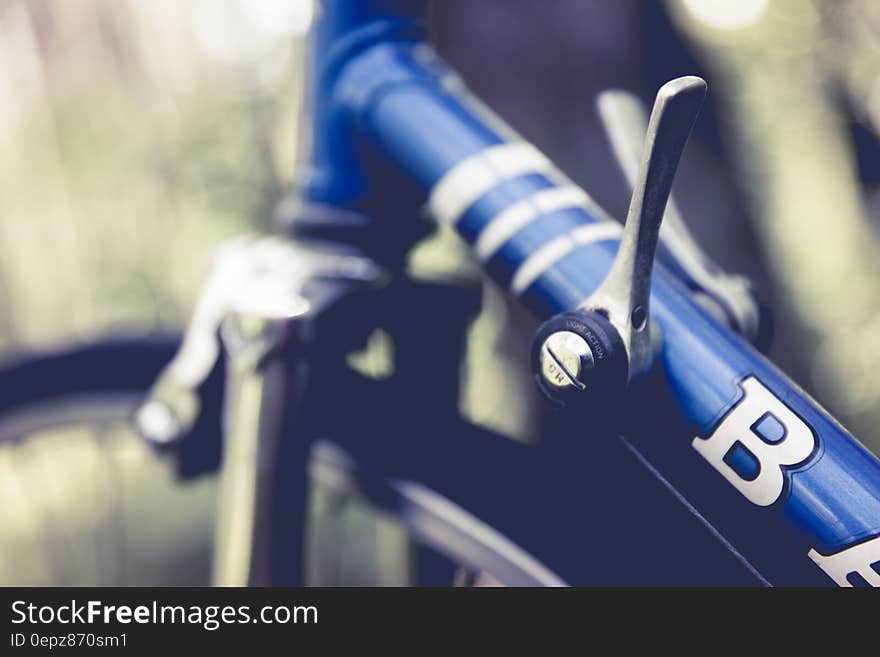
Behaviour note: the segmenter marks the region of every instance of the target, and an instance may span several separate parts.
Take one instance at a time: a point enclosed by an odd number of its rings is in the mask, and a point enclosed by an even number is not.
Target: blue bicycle
[[[705,257],[668,201],[676,167],[707,90],[703,79],[685,76],[663,85],[649,114],[629,95],[610,91],[599,100],[615,153],[634,190],[625,223],[615,222],[544,155],[473,97],[425,41],[423,0],[324,0],[310,39],[306,139],[295,202],[286,207],[283,235],[235,240],[221,247],[183,341],[126,343],[25,362],[0,373],[2,389],[16,389],[0,411],[12,418],[36,404],[86,392],[93,397],[87,416],[110,412],[106,394],[126,393],[110,415],[133,423],[143,437],[188,476],[220,469],[212,581],[219,585],[362,583],[356,573],[392,563],[395,583],[541,585],[807,585],[880,586],[880,462],[761,354],[767,340],[767,314],[743,278],[722,272]],[[462,418],[457,406],[464,331],[480,305],[479,288],[465,282],[427,283],[407,276],[406,255],[429,229],[423,215],[454,228],[489,275],[539,319],[529,373],[548,402],[539,443],[525,445]],[[330,553],[343,549],[347,530],[338,520],[339,509],[353,500],[371,511],[377,540],[369,559],[343,567]],[[346,358],[379,328],[394,344],[394,371],[367,377]],[[20,419],[0,424],[1,435],[24,435]],[[69,385],[71,367],[90,374]],[[128,367],[95,365],[101,357]]]

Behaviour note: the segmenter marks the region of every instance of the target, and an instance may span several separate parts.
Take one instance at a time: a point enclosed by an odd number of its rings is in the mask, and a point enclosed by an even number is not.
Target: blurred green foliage
[[[267,227],[292,166],[298,101],[296,72],[302,43],[293,33],[259,29],[259,16],[247,13],[249,4],[232,0],[185,3],[174,2],[21,0],[0,4],[0,84],[6,108],[0,112],[4,156],[0,160],[0,263],[3,296],[0,305],[0,345],[33,344],[93,334],[123,325],[183,324],[214,247],[224,236]],[[242,26],[217,36],[217,23]]]

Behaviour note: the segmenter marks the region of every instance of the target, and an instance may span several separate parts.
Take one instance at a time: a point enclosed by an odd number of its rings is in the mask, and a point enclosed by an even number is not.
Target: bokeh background
[[[649,101],[658,86],[679,74],[702,74],[710,83],[709,98],[682,164],[675,189],[686,220],[709,253],[728,270],[747,274],[775,313],[776,339],[770,357],[875,451],[880,450],[880,71],[880,3],[869,0],[442,0],[435,2],[431,20],[436,45],[475,91],[617,217],[624,216],[628,195],[595,113],[595,95],[606,87],[629,88]],[[294,181],[304,35],[316,11],[310,0],[0,0],[0,355],[11,357],[21,352],[125,330],[180,329],[186,321],[215,245],[234,234],[271,229],[276,207]],[[0,581],[6,583],[207,582],[214,483],[208,478],[182,486],[136,442],[121,435],[101,442],[46,436],[22,446],[0,448]],[[499,406],[480,368],[470,367],[472,415]],[[523,345],[499,345],[491,321],[482,323],[483,341],[520,364]],[[457,266],[465,256],[443,239],[430,262]],[[127,562],[118,561],[106,548],[110,539],[132,545]],[[56,566],[66,554],[72,566]]]

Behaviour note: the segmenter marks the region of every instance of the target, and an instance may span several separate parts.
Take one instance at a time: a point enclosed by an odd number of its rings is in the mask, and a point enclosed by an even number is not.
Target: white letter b
[[[814,450],[816,440],[809,426],[754,377],[749,377],[740,384],[743,396],[706,439],[695,438],[691,445],[750,501],[758,506],[769,506],[778,500],[784,489],[784,477],[783,466],[793,466],[806,460]]]

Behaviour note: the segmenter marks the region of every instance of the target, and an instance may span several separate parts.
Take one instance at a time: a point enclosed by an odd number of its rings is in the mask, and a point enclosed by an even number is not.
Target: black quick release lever
[[[707,83],[699,77],[688,76],[669,81],[658,91],[648,125],[644,149],[617,255],[608,274],[597,290],[574,311],[560,314],[552,318],[539,329],[533,349],[532,358],[538,386],[550,399],[562,404],[585,393],[606,398],[623,392],[629,382],[650,369],[654,355],[649,309],[651,275],[662,220],[680,158],[705,96]]]
[[[769,338],[764,310],[755,298],[750,283],[745,277],[724,272],[703,252],[682,218],[674,199],[671,195],[666,206],[663,224],[660,233],[660,248],[658,259],[674,271],[694,293],[697,301],[706,309],[746,338],[762,347]],[[600,93],[597,99],[598,113],[617,161],[630,187],[635,187],[648,121],[647,107],[639,97],[629,92],[620,90],[608,90]]]

